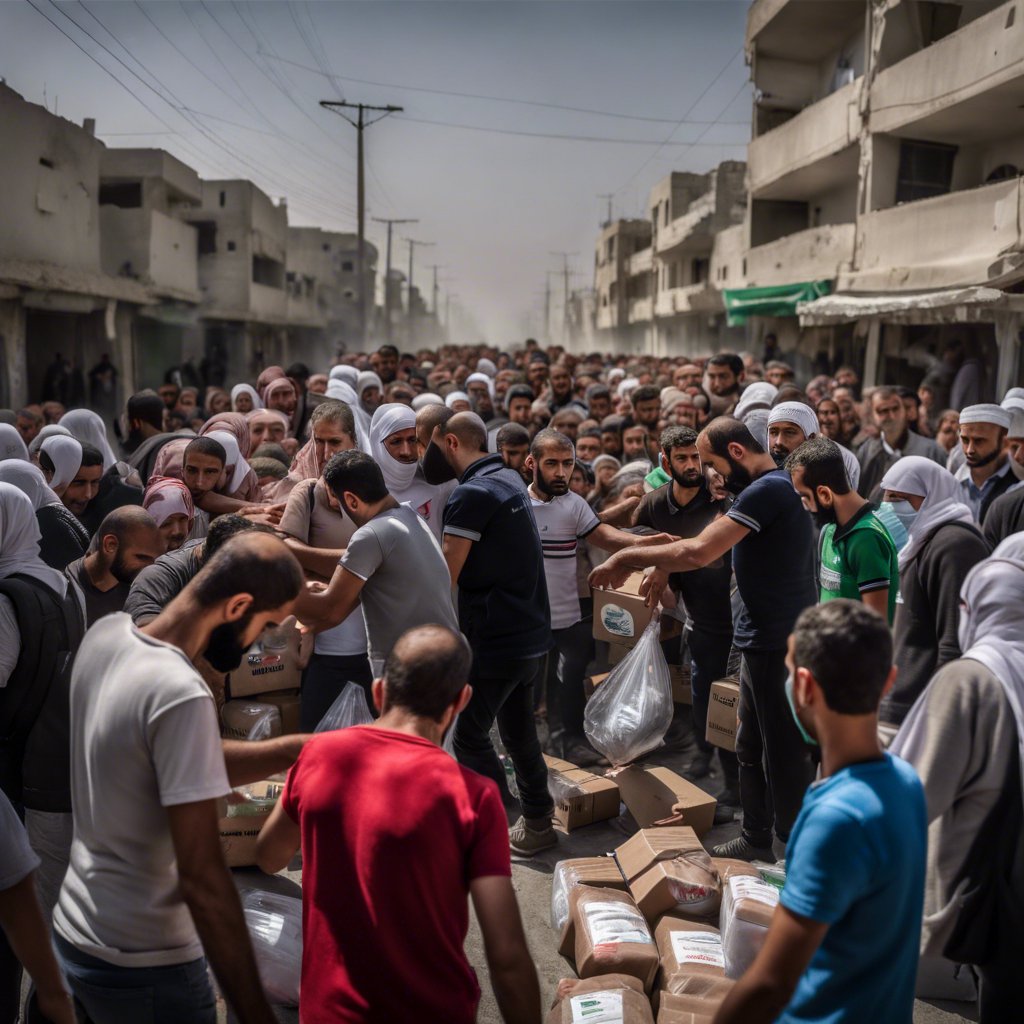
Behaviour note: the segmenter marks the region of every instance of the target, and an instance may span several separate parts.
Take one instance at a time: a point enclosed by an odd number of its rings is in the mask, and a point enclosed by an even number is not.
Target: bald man
[[[153,518],[148,511],[138,506],[130,505],[116,508],[104,518],[85,555],[67,566],[65,573],[80,593],[85,608],[87,628],[105,615],[122,611],[135,577],[165,552],[165,543]]]

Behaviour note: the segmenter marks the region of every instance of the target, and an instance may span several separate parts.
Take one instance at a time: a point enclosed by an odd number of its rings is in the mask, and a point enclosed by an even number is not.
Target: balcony
[[[287,318],[287,303],[285,290],[254,282],[250,282],[250,313],[253,320],[264,321],[271,323],[284,323]]]
[[[840,275],[840,291],[908,291],[985,284],[1001,286],[1024,278],[1024,179],[1017,179],[910,203],[864,215],[860,224],[859,248],[856,268]]]
[[[819,227],[798,232],[749,250],[747,254],[745,284],[749,287],[781,285],[805,281],[835,280],[842,268],[853,260],[856,226],[850,223]]]
[[[652,318],[652,301],[650,297],[632,300],[629,305],[628,318],[630,324],[639,323],[649,323]]]
[[[1012,0],[878,74],[871,91],[871,127],[874,132],[897,133],[917,139],[961,145],[1019,133],[1024,127],[1024,68],[1024,0]]]
[[[617,325],[617,318],[615,306],[600,307],[596,314],[595,321],[597,329],[614,329]]]
[[[638,276],[652,271],[653,265],[653,249],[649,247],[635,253],[629,258],[628,269],[629,276]]]
[[[665,227],[659,230],[656,237],[656,245],[659,255],[676,249],[685,250],[690,249],[694,250],[707,249],[712,241],[712,221],[716,211],[717,201],[717,192],[712,189],[692,202],[683,215],[674,219]]]
[[[857,174],[857,143],[862,124],[860,105],[864,79],[861,77],[803,110],[787,122],[751,141],[748,148],[748,178],[751,195],[759,199],[802,199],[827,192]]]
[[[720,311],[724,308],[720,292],[712,287],[706,282],[664,290],[658,293],[655,311],[659,318],[688,314]]]
[[[103,268],[107,274],[134,277],[159,295],[194,302],[199,302],[196,230],[193,226],[154,210],[143,208],[127,208],[105,205],[100,208],[101,247]]]
[[[836,50],[864,24],[867,3],[863,0],[755,0],[748,12],[746,35],[747,52],[756,44],[758,54],[808,63],[814,63]]]

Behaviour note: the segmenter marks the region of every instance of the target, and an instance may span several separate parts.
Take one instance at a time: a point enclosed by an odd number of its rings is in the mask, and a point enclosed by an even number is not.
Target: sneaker
[[[763,861],[767,863],[775,863],[776,857],[770,845],[766,847],[758,847],[751,843],[745,836],[742,835],[713,848],[713,856],[721,858],[727,858],[751,861]]]
[[[509,839],[511,852],[521,857],[529,857],[556,846],[558,841],[557,834],[549,821],[543,819],[544,827],[538,827],[543,821],[539,819],[532,819],[537,823],[532,827],[523,815],[516,822],[509,830]]]

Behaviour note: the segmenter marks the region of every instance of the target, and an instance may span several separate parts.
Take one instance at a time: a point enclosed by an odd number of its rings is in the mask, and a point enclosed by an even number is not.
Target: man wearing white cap
[[[979,404],[966,407],[960,413],[960,441],[964,456],[964,464],[955,474],[960,490],[960,499],[969,507],[976,522],[982,524],[993,501],[1004,493],[1018,481],[1011,470],[1006,448],[1006,440],[1011,421],[1010,412],[996,404]]]
[[[820,427],[816,412],[810,406],[798,401],[782,402],[773,407],[768,414],[768,442],[770,454],[778,466],[782,468],[788,456],[807,440],[820,434]],[[853,453],[840,445],[840,451],[851,487],[856,491],[860,476],[860,465]]]
[[[1024,530],[1024,483],[1014,482],[1001,497],[994,499],[986,513],[983,530],[984,537],[993,549],[1010,535]],[[1010,426],[1007,437],[1009,464],[1015,480],[1024,480],[1024,396],[1014,399],[1007,395],[1001,406],[1010,414]]]

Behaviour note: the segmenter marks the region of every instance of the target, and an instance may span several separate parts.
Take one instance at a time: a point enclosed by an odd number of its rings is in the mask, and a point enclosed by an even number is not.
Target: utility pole
[[[612,213],[612,205],[614,196],[614,192],[609,194],[598,194],[598,199],[605,199],[607,202],[607,218],[604,224],[600,226],[605,227],[611,223],[613,218]]]
[[[432,264],[427,267],[433,271],[432,306],[432,310],[436,319],[440,324],[439,315],[438,299],[439,295],[438,270],[445,269],[444,265]]]
[[[408,311],[407,315],[408,333],[408,339],[410,350],[413,346],[415,338],[415,327],[413,307],[414,254],[416,246],[427,247],[433,246],[435,243],[406,238],[405,240],[409,247],[409,262],[407,286],[407,299]]]
[[[359,284],[359,329],[361,346],[366,347],[367,319],[365,256],[365,209],[364,130],[392,113],[402,112],[404,108],[392,105],[378,106],[334,100],[321,100],[320,105],[337,113],[357,130],[357,188],[358,232],[357,265]],[[358,111],[355,119],[343,112],[344,108]],[[375,113],[381,115],[368,120],[366,115]],[[385,283],[385,296],[387,296],[387,287]]]
[[[384,295],[386,330],[386,338],[389,344],[392,340],[392,321],[390,275],[392,266],[392,233],[393,225],[397,224],[418,223],[417,219],[379,218],[374,216],[373,220],[387,225],[386,260],[386,267],[384,291]]]
[[[563,301],[563,342],[568,342],[570,331],[570,310],[569,306],[570,288],[569,284],[571,273],[569,266],[569,257],[577,254],[576,253],[564,252],[551,252],[550,255],[562,257],[563,267],[561,272],[563,279],[564,290]]]

